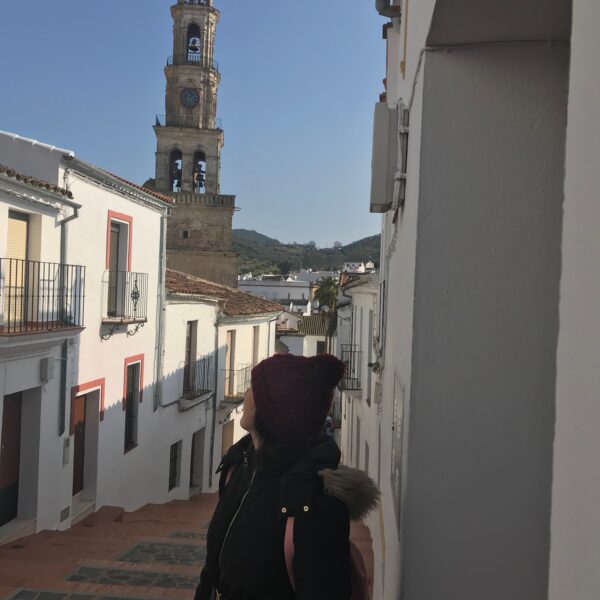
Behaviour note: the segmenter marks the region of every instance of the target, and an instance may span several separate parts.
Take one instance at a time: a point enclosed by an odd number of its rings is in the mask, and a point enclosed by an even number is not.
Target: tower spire
[[[220,194],[220,158],[224,140],[223,128],[217,117],[218,88],[221,78],[218,64],[214,58],[215,39],[220,13],[214,6],[212,0],[179,0],[171,8],[173,23],[173,54],[167,61],[165,69],[166,83],[165,114],[157,116],[154,128],[157,138],[155,185],[158,191],[172,195],[177,203],[169,222],[167,245],[169,267],[229,285],[237,285],[237,256],[232,249],[232,220],[235,207],[235,197]]]

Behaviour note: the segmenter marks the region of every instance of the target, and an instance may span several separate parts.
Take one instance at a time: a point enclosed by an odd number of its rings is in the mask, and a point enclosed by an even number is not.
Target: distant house
[[[280,275],[278,279],[268,279],[256,280],[240,281],[239,286],[240,290],[271,300],[278,301],[286,300],[289,301],[310,300],[311,296],[310,283],[303,281],[284,281]]]
[[[328,335],[330,327],[330,318],[325,315],[310,315],[302,318],[298,322],[296,330],[279,328],[278,333],[278,340],[288,348],[290,353],[308,357],[325,353],[330,351],[328,340]]]
[[[299,281],[305,281],[314,284],[319,282],[324,279],[329,278],[338,279],[340,274],[339,271],[319,271],[305,270],[301,269],[299,273],[293,273],[294,280]]]
[[[343,271],[346,273],[366,273],[366,267],[363,262],[348,262],[344,264]]]

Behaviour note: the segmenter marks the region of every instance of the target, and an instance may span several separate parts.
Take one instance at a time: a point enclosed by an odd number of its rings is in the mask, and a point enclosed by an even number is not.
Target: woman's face
[[[254,432],[254,428],[256,409],[253,395],[251,387],[247,389],[244,397],[243,408],[243,412],[240,424],[242,428],[251,433]]]

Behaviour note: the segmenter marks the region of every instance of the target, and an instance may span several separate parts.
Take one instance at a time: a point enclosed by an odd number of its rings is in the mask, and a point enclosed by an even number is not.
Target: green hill
[[[291,270],[296,270],[300,268],[318,270],[336,270],[341,268],[345,262],[352,262],[372,260],[377,266],[379,262],[380,240],[379,235],[366,238],[338,248],[327,248],[319,249],[313,244],[286,244],[257,232],[243,229],[235,229],[233,233],[233,239],[234,249],[240,253],[240,273],[287,273]]]

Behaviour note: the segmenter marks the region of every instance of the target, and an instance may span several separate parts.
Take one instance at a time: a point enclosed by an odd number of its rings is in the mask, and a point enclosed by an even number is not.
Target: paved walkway
[[[176,501],[163,505],[148,505],[133,513],[124,513],[121,509],[106,507],[65,532],[44,531],[0,547],[0,598],[17,600],[118,600],[136,598],[192,599],[205,553],[206,530],[216,502],[216,495],[199,494],[188,501]],[[353,527],[352,537],[365,556],[370,577],[374,569],[370,535],[366,527],[356,523]]]

